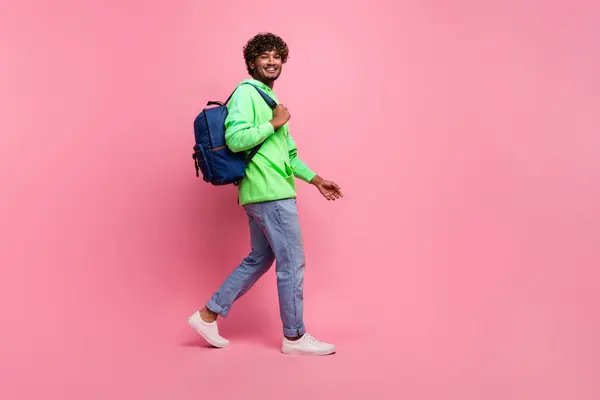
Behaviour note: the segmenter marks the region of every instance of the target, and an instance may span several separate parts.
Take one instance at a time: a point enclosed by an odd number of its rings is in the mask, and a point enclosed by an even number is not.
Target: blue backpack
[[[250,161],[259,150],[262,143],[253,148],[247,156],[244,152],[233,153],[228,147],[225,140],[225,123],[228,113],[227,104],[233,95],[233,92],[224,103],[217,101],[208,101],[207,106],[215,105],[219,107],[206,108],[195,118],[194,125],[195,144],[193,148],[194,152],[192,156],[194,160],[197,178],[201,170],[204,181],[216,186],[232,184],[237,186],[244,177],[246,168]],[[255,88],[272,109],[277,106],[276,102],[256,86],[246,82]]]

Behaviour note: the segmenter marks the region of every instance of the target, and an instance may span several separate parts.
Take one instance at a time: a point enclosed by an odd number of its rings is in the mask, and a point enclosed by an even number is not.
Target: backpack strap
[[[255,85],[249,82],[244,82],[241,84],[246,84],[251,86],[255,88],[261,96],[267,103],[272,109],[276,108],[277,104],[272,98],[265,93],[265,92]],[[233,91],[224,103],[216,101],[211,101],[206,105],[218,105],[222,106],[228,104],[228,103],[235,92],[235,90]]]
[[[272,109],[276,108],[277,104],[275,101],[262,90],[260,88],[253,84],[248,82],[246,82],[242,84],[247,84],[253,86],[259,93],[267,103]]]
[[[275,101],[262,90],[254,84],[247,82],[241,84],[247,84],[255,88],[268,105],[273,109],[276,108],[277,104]],[[251,160],[255,156],[264,142],[252,148],[250,153],[246,156],[244,162],[247,167]],[[228,103],[235,92],[235,89],[223,104],[219,105],[225,105]],[[215,101],[211,103],[216,103]]]

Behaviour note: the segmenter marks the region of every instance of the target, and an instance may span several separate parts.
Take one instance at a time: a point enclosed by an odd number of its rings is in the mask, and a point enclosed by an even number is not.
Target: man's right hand
[[[273,111],[273,117],[270,122],[273,126],[276,131],[282,126],[287,123],[291,116],[287,108],[283,104],[278,104]]]

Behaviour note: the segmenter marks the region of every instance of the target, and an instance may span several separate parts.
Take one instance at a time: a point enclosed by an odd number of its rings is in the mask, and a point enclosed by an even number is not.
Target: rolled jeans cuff
[[[206,307],[213,312],[216,313],[222,317],[226,317],[229,311],[223,308],[211,299],[207,302]]]
[[[284,328],[283,330],[284,336],[289,337],[296,337],[303,336],[306,332],[305,328],[303,325],[302,327],[293,329],[289,328]]]

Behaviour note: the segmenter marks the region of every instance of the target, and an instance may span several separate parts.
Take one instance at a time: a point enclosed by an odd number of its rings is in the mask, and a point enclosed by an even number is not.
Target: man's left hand
[[[334,201],[337,199],[344,197],[341,189],[335,182],[331,181],[325,180],[318,176],[317,176],[310,182],[316,186],[322,195],[329,201]]]

